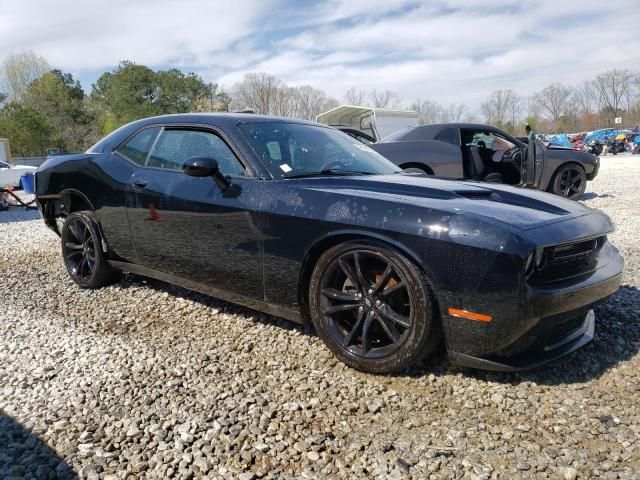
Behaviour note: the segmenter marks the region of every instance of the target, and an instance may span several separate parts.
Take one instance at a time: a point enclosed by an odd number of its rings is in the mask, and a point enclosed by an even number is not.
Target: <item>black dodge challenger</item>
[[[442,341],[453,364],[496,370],[512,370],[535,366],[577,349],[593,338],[595,321],[592,306],[617,291],[623,268],[622,258],[606,237],[614,229],[607,216],[577,203],[534,190],[491,184],[436,179],[404,172],[362,143],[332,128],[308,122],[246,114],[185,114],[144,119],[118,129],[83,154],[48,159],[36,173],[37,202],[46,224],[60,234],[63,259],[70,276],[80,287],[97,288],[115,280],[121,270],[162,280],[295,321],[311,320],[321,338],[339,359],[357,369],[378,373],[400,370],[429,355]],[[534,172],[535,147],[532,143],[528,154]]]
[[[372,148],[405,170],[456,179],[461,178],[515,185],[523,184],[573,199],[577,199],[584,193],[588,180],[593,180],[599,171],[600,158],[590,153],[561,147],[545,146],[538,140],[539,171],[532,183],[521,177],[521,169],[528,142],[512,136],[497,128],[483,124],[452,123],[448,124],[435,124],[412,127],[399,131],[371,145]]]

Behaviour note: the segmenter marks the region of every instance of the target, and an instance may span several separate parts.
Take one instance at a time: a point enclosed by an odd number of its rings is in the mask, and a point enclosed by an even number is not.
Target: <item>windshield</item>
[[[254,151],[275,179],[316,174],[388,174],[401,171],[398,167],[367,146],[343,133],[332,128],[303,124],[276,122],[243,123],[238,127]]]

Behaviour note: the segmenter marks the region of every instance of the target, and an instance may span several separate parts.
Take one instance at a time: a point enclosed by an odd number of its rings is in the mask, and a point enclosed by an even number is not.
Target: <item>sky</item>
[[[161,69],[175,67],[200,74],[204,79],[230,87],[248,72],[267,72],[292,85],[310,84],[341,101],[349,87],[397,91],[406,106],[416,99],[431,99],[444,104],[465,102],[474,112],[493,90],[509,88],[526,97],[553,82],[575,85],[613,67],[640,70],[640,11],[637,0],[557,0],[553,1],[461,0],[327,0],[305,1],[281,0],[82,0],[0,0],[0,60],[9,54],[30,49],[45,57],[51,65],[79,78],[87,93],[100,74],[115,67],[123,59]]]

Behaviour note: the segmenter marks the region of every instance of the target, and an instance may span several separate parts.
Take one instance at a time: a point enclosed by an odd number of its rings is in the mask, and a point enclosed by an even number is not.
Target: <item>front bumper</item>
[[[491,322],[483,324],[466,319],[445,318],[445,328],[448,332],[447,352],[450,359],[454,365],[501,371],[513,371],[536,367],[574,351],[586,344],[593,338],[595,319],[592,309],[595,305],[604,301],[617,291],[621,282],[624,263],[623,259],[616,249],[607,243],[601,251],[598,268],[585,278],[578,278],[537,287],[527,286],[525,296],[519,300],[515,297],[502,303],[501,307],[497,306],[498,301],[494,298],[494,310],[488,305],[477,311],[497,314]]]
[[[586,313],[581,313],[575,316],[569,316],[562,322],[557,325],[552,325],[554,319],[550,318],[538,324],[544,328],[539,328],[523,339],[522,343],[528,343],[528,348],[517,354],[508,357],[494,356],[484,358],[476,357],[453,351],[448,351],[448,356],[451,363],[457,366],[504,372],[517,371],[538,367],[573,352],[587,344],[593,339],[595,330],[595,315],[593,310],[589,309]],[[567,330],[564,335],[558,336],[556,331],[558,326]],[[574,326],[574,319],[581,319],[582,323],[575,328],[569,328]]]

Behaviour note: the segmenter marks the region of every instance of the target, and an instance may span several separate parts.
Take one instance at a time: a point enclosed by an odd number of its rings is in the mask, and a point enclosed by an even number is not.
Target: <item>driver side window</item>
[[[480,148],[485,148],[496,151],[501,150],[508,150],[515,147],[515,145],[504,138],[492,132],[473,132],[471,136],[467,135],[466,145],[474,145]]]
[[[212,132],[192,129],[172,128],[165,128],[161,133],[150,153],[147,166],[157,168],[172,170],[181,170],[186,159],[193,157],[207,157],[215,159],[218,163],[220,171],[223,175],[240,176],[245,176],[244,167],[224,141]]]

